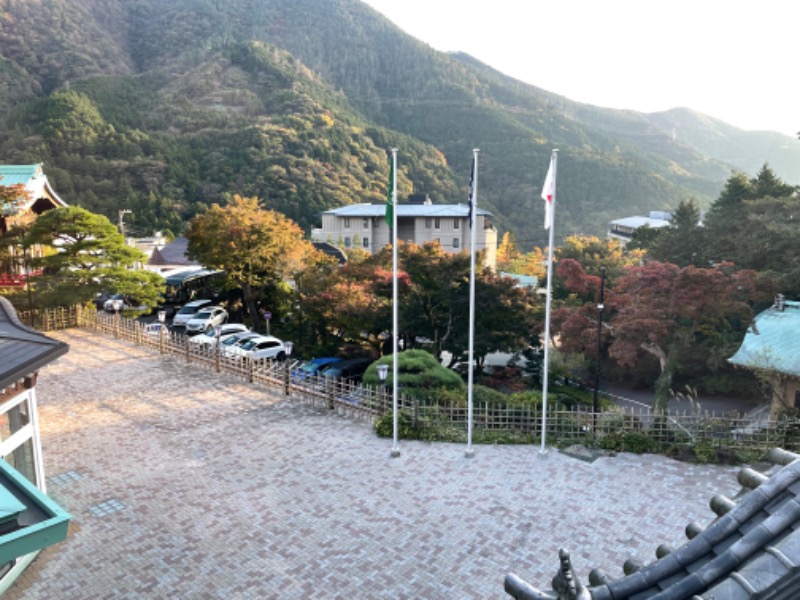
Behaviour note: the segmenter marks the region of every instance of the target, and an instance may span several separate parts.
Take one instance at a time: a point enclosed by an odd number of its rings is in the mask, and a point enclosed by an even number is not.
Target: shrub
[[[413,420],[413,416],[410,411],[404,410],[398,411],[398,438],[405,439],[423,439],[423,432],[421,427],[414,427]],[[386,412],[378,418],[375,424],[375,431],[378,436],[383,437],[393,437],[394,433],[394,421],[392,412]]]
[[[694,457],[695,462],[702,464],[717,463],[719,458],[715,447],[709,441],[701,441],[693,445]]]
[[[440,364],[433,355],[424,350],[414,349],[398,353],[398,383],[404,395],[419,399],[430,399],[436,390],[443,388],[458,390],[465,390],[465,385],[458,374]],[[387,355],[370,365],[363,377],[363,382],[368,385],[377,386],[381,383],[377,374],[377,366],[384,363],[390,367],[386,385],[392,387],[392,366],[393,356]]]
[[[626,432],[623,436],[623,440],[624,450],[627,451],[639,454],[657,451],[659,448],[659,444],[652,438],[644,433],[634,432]]]

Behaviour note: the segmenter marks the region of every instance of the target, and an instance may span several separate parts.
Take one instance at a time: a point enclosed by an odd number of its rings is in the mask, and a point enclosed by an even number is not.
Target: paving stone
[[[50,492],[75,519],[68,540],[45,551],[3,599],[197,598],[362,599],[504,599],[503,578],[511,570],[530,582],[548,583],[557,568],[559,547],[570,549],[578,576],[585,582],[591,569],[598,566],[611,577],[621,577],[623,561],[631,557],[650,563],[659,543],[676,548],[685,542],[684,526],[693,519],[705,526],[714,518],[707,504],[714,494],[736,495],[736,468],[683,464],[661,456],[624,454],[580,460],[553,450],[542,456],[538,446],[475,446],[475,458],[465,459],[463,445],[400,441],[401,456],[390,459],[391,440],[376,437],[366,422],[344,417],[229,377],[206,372],[175,358],[78,329],[52,334],[72,346],[69,353],[41,372],[37,389],[46,471],[56,479]],[[98,518],[93,508],[109,502],[118,509]]]

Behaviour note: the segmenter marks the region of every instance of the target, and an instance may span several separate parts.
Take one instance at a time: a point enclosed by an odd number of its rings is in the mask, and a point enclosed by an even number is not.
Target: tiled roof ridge
[[[730,576],[744,589],[752,588],[745,577],[736,570],[761,550],[769,552],[781,562],[788,561],[769,543],[800,522],[800,499],[789,488],[800,482],[800,455],[777,448],[768,453],[767,461],[782,467],[770,477],[746,467],[739,472],[738,481],[743,487],[738,503],[723,496],[715,496],[710,503],[712,510],[720,516],[705,529],[692,522],[686,527],[687,543],[673,551],[662,545],[656,550],[657,560],[646,566],[630,560],[624,564],[625,577],[612,581],[597,568],[589,574],[589,587],[580,586],[569,563],[569,555],[564,549],[560,551],[561,568],[554,579],[552,592],[540,591],[512,573],[506,576],[505,591],[518,600],[623,600],[646,597],[661,600],[689,599],[719,583],[721,579]],[[741,528],[772,503],[788,492],[793,495],[781,504],[781,510],[767,516],[743,534]],[[571,590],[556,585],[564,573],[571,573]],[[698,565],[698,561],[713,555],[719,546],[728,546],[705,563]],[[790,571],[798,567],[790,563],[785,570]]]

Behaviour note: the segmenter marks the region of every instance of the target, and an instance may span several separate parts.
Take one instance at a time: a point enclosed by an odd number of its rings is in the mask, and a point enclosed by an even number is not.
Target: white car
[[[202,308],[211,305],[211,300],[201,299],[192,301],[186,304],[180,309],[178,311],[173,318],[172,327],[185,326],[189,319],[197,313]]]
[[[169,327],[165,324],[158,322],[154,323],[150,323],[145,325],[143,330],[145,334],[151,337],[158,338],[162,336],[168,337],[170,332],[169,331]]]
[[[242,343],[246,340],[255,337],[260,337],[261,334],[250,331],[244,331],[246,332],[236,333],[229,336],[224,340],[220,341],[221,350],[223,354],[228,355],[231,348],[238,344]]]
[[[205,346],[212,347],[216,346],[218,339],[220,343],[239,333],[250,332],[246,325],[237,323],[226,323],[212,329],[200,335],[189,338],[190,343],[197,346]]]
[[[185,325],[186,335],[191,335],[199,333],[204,333],[211,330],[216,326],[220,325],[227,321],[228,315],[227,311],[221,307],[217,306],[208,306],[202,308],[189,318]]]
[[[248,338],[233,345],[225,350],[227,356],[234,357],[249,358],[255,360],[267,359],[284,360],[286,357],[286,350],[283,341],[273,336],[269,336],[257,335],[259,336]]]

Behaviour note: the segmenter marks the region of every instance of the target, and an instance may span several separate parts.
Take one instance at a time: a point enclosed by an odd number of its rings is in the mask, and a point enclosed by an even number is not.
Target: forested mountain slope
[[[426,191],[436,202],[464,202],[472,148],[481,148],[479,203],[496,214],[500,228],[514,231],[522,246],[544,243],[540,190],[552,147],[560,148],[558,236],[575,232],[602,233],[609,219],[673,206],[689,195],[705,203],[716,196],[733,168],[748,169],[767,161],[788,181],[796,176],[779,168],[797,161],[772,158],[774,134],[746,134],[715,121],[713,144],[700,114],[687,119],[681,112],[650,115],[585,106],[509,78],[467,56],[443,54],[410,37],[358,0],[0,0],[0,159],[4,162],[43,162],[57,190],[69,202],[115,217],[118,208],[132,208],[133,225],[143,233],[159,226],[179,230],[186,219],[227,193],[257,196],[309,229],[324,209],[342,204],[383,199],[388,173],[387,149],[398,146],[401,194]],[[789,147],[794,140],[778,136]]]

